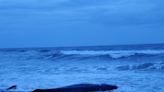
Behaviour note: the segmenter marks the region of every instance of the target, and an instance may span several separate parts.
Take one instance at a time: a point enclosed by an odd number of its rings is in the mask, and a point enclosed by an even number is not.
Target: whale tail
[[[10,87],[5,90],[10,90],[18,88],[17,87],[17,85],[14,85]]]

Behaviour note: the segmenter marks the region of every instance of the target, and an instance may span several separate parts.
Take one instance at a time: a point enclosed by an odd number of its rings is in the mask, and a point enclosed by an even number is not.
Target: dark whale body
[[[119,88],[117,86],[105,84],[99,84],[101,85],[97,84],[77,84],[69,86],[59,88],[49,89],[37,89],[32,92],[87,92],[102,91],[108,91],[113,90]]]

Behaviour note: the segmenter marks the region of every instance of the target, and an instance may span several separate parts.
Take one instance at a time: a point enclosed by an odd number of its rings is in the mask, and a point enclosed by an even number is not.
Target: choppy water
[[[36,88],[50,88],[63,86],[76,83],[105,83],[119,85],[119,89],[115,92],[139,92],[137,91],[144,92],[164,92],[164,87],[163,89],[164,84],[163,80],[164,80],[164,44],[155,44],[153,45],[139,45],[105,46],[83,47],[72,47],[50,48],[37,48],[25,49],[27,48],[21,49],[0,49],[0,89],[3,89],[9,86],[14,84],[18,85],[18,90],[32,90]]]

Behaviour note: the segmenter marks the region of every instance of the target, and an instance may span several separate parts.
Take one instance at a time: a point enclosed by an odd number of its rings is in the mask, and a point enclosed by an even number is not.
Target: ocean
[[[4,89],[13,85],[17,85],[18,87],[15,91],[29,91],[33,90],[37,88],[51,88],[60,87],[73,84],[86,83],[92,83],[97,84],[103,83],[117,85],[119,88],[113,92],[164,92],[164,44],[146,44],[144,45],[133,45],[99,46],[92,46],[70,47],[43,48],[20,48],[0,49],[0,89]]]

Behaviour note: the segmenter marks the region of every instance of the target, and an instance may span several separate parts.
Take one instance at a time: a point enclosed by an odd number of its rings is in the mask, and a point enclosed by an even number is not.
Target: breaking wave
[[[139,56],[154,56],[164,54],[164,50],[124,50],[120,51],[122,50],[118,51],[80,51],[74,50],[72,51],[61,51],[62,54],[67,55],[77,55],[86,56],[84,55],[89,56],[108,56],[115,59],[120,58],[130,57]]]
[[[162,62],[158,63],[145,63],[132,65],[128,64],[130,65],[121,65],[116,67],[116,69],[121,71],[130,70],[152,70],[150,71],[154,70],[158,70],[158,71],[162,70],[163,72],[164,68],[164,63]]]
[[[28,59],[96,59],[94,58],[103,59],[114,59],[131,58],[136,58],[140,57],[144,58],[151,57],[164,57],[164,50],[109,50],[105,51],[101,50],[96,51],[92,50],[23,50],[25,51],[19,50],[21,51],[0,51],[0,57],[8,57],[12,58],[12,57]]]

